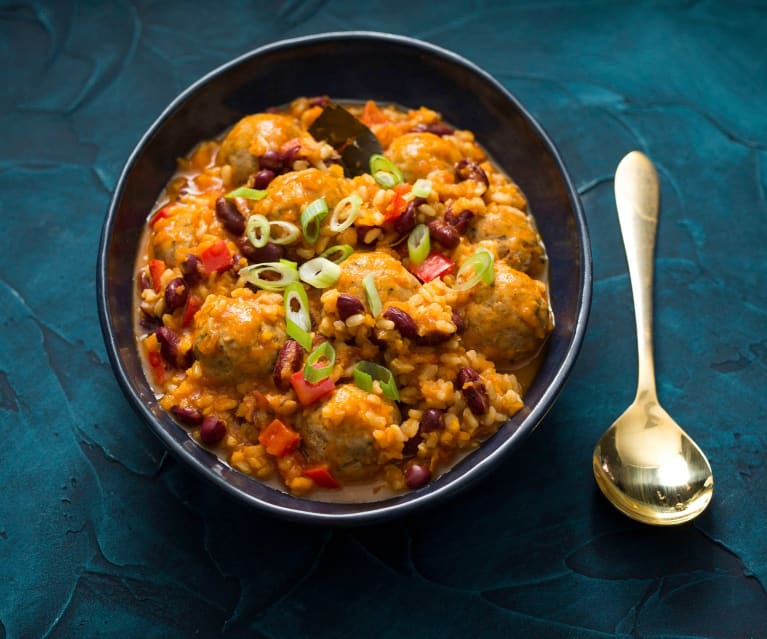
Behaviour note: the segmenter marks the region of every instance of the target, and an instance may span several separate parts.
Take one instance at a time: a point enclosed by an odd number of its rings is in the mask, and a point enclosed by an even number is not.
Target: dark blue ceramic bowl
[[[576,193],[555,148],[539,125],[504,87],[475,65],[442,48],[401,36],[366,32],[322,34],[284,41],[259,48],[213,71],[178,96],[153,124],[133,151],[117,184],[104,225],[98,259],[98,295],[101,324],[114,372],[127,397],[164,443],[178,458],[242,502],[294,520],[330,523],[363,523],[408,513],[442,499],[473,482],[520,445],[549,411],[573,366],[585,332],[590,305],[592,280],[590,248],[585,219]],[[304,95],[324,94],[339,100],[373,99],[413,107],[424,105],[441,112],[446,121],[475,132],[477,139],[520,186],[529,200],[550,257],[551,300],[557,323],[540,370],[525,398],[526,406],[477,450],[425,488],[385,501],[356,504],[324,503],[297,498],[271,488],[229,467],[199,445],[161,409],[142,371],[132,326],[133,268],[145,218],[176,166],[175,162],[201,140],[214,137],[244,116]]]

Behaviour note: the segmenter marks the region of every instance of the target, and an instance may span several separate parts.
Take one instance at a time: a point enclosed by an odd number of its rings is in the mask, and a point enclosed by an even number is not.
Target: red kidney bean
[[[298,155],[301,149],[301,146],[299,142],[297,142],[286,148],[282,155],[283,170],[287,171],[292,170],[292,166]]]
[[[216,200],[215,209],[216,217],[222,225],[224,229],[236,236],[240,236],[244,233],[246,224],[244,216],[239,211],[232,201],[224,197],[221,197]]]
[[[471,160],[465,158],[457,163],[455,169],[455,176],[457,181],[462,181],[470,179],[489,185],[489,180],[484,170],[476,163]]]
[[[422,440],[423,439],[419,431],[416,435],[407,440],[404,444],[402,453],[405,458],[411,458],[417,454],[418,447]]]
[[[216,445],[223,439],[227,431],[226,425],[223,421],[216,417],[211,415],[204,418],[200,427],[200,438],[202,442],[208,445]]]
[[[469,367],[464,367],[459,370],[457,378],[457,386],[462,392],[468,406],[472,413],[479,416],[487,413],[489,406],[489,399],[486,388],[477,371]]]
[[[430,236],[444,247],[448,249],[455,248],[460,242],[460,235],[456,228],[441,220],[434,220],[428,224]]]
[[[393,221],[393,228],[398,234],[403,235],[410,232],[415,226],[415,214],[417,206],[414,200],[409,203],[404,212]]]
[[[360,225],[356,227],[357,238],[358,244],[368,247],[374,246],[380,234],[375,237],[371,242],[366,241],[366,237],[371,230],[378,228],[378,227],[372,226]]]
[[[309,102],[310,106],[319,106],[324,107],[331,103],[329,96],[315,96],[311,98],[310,97]]]
[[[263,247],[255,248],[248,240],[248,243],[253,250],[246,257],[248,260],[254,263],[271,262],[278,261],[284,257],[285,252],[285,248],[281,245],[270,242]]]
[[[417,489],[427,484],[431,478],[431,473],[429,469],[421,464],[413,463],[405,471],[405,482],[409,489]]]
[[[200,260],[196,255],[189,254],[186,258],[180,265],[180,269],[186,282],[190,285],[197,284],[202,278],[202,265]]]
[[[171,408],[171,412],[180,422],[190,425],[200,425],[203,421],[203,415],[198,409],[191,407],[183,407],[176,405]]]
[[[442,343],[448,340],[453,334],[433,331],[422,335],[418,335],[416,339],[417,344],[423,346],[434,346]]]
[[[433,408],[429,408],[423,412],[420,422],[419,432],[426,433],[444,429],[444,420],[443,411]]]
[[[153,286],[152,280],[150,275],[146,269],[142,269],[139,273],[138,281],[138,285],[141,290],[149,288]]]
[[[460,235],[465,233],[469,223],[474,215],[471,211],[465,210],[457,214],[453,214],[449,207],[445,214],[445,222],[455,228]]]
[[[170,281],[166,287],[164,296],[165,300],[166,308],[168,312],[172,312],[179,308],[183,307],[187,300],[188,294],[188,287],[183,278],[181,277],[177,277]]]
[[[154,332],[160,345],[160,352],[162,356],[169,365],[173,367],[177,367],[179,358],[179,345],[180,339],[177,333],[171,329],[165,326],[161,326]]]
[[[361,301],[355,296],[347,294],[340,294],[337,299],[336,309],[339,315],[340,319],[344,321],[350,317],[357,314],[364,313],[364,307]]]
[[[416,323],[408,313],[396,307],[387,307],[383,313],[383,317],[393,322],[395,327],[402,336],[409,339],[416,339],[418,335]]]
[[[273,150],[268,150],[263,155],[258,158],[259,162],[259,169],[267,169],[273,171],[276,175],[282,172],[284,167],[283,164],[283,156],[279,151]]]
[[[294,340],[288,339],[279,351],[275,365],[273,376],[276,387],[284,391],[290,387],[290,379],[291,375],[299,370],[303,363],[303,348]]]
[[[266,189],[271,182],[276,176],[276,173],[272,170],[268,169],[262,169],[254,174],[253,181],[253,188],[261,190]]]
[[[456,332],[459,333],[463,331],[465,327],[465,323],[461,315],[457,311],[453,310],[451,316],[451,318],[456,327]]]
[[[162,321],[161,319],[149,314],[143,309],[141,311],[141,315],[139,319],[139,323],[141,327],[149,332],[154,332],[158,327],[162,325]]]
[[[433,123],[429,124],[417,124],[411,131],[418,132],[428,132],[440,136],[450,135],[455,132],[453,128],[443,123]]]

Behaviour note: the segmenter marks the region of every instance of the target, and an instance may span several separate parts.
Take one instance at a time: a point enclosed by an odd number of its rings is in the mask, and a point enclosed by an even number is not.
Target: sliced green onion
[[[270,241],[275,244],[285,245],[290,244],[296,241],[302,231],[296,225],[286,221],[278,220],[269,221],[270,231]],[[284,234],[275,235],[273,231],[276,227],[284,230]]]
[[[266,217],[262,215],[254,215],[248,218],[246,229],[247,238],[254,247],[259,248],[263,247],[269,242],[270,236],[270,224]]]
[[[316,383],[329,376],[332,372],[335,361],[335,350],[330,342],[325,341],[311,352],[306,361],[303,371],[304,378],[311,383]],[[323,365],[316,364],[322,360],[327,362]]]
[[[334,232],[341,232],[350,227],[359,214],[362,200],[356,193],[352,194],[342,199],[335,207],[329,223],[330,230]]]
[[[408,250],[410,261],[417,266],[423,263],[428,256],[431,250],[430,237],[430,233],[428,227],[424,224],[419,224],[411,231],[407,241]]]
[[[375,285],[374,274],[370,273],[363,278],[363,286],[366,292],[369,306],[372,314],[375,318],[379,315],[382,309],[382,304],[377,290]]]
[[[299,277],[298,271],[294,263],[289,262],[286,264],[281,261],[279,262],[266,262],[245,267],[239,270],[238,274],[248,282],[260,288],[272,291],[279,291],[284,289],[290,284],[298,281]],[[266,274],[277,274],[276,279],[262,277]]]
[[[458,290],[467,290],[473,287],[481,281],[489,285],[493,283],[494,279],[494,256],[487,248],[479,248],[476,252],[463,263],[456,275],[456,284],[455,288]],[[469,277],[470,270],[472,272]]]
[[[339,264],[348,258],[354,251],[353,247],[347,244],[341,244],[332,246],[325,250],[320,256],[326,258],[332,262]]]
[[[305,207],[301,214],[301,224],[306,241],[313,245],[317,240],[319,236],[321,222],[324,220],[328,213],[328,207],[324,197],[320,197]]]
[[[247,187],[240,187],[228,193],[223,197],[228,198],[242,198],[254,200],[262,200],[267,194],[267,190],[260,190]]]
[[[432,183],[429,179],[417,179],[413,186],[411,192],[417,197],[428,198],[432,191]]]
[[[378,381],[384,396],[395,401],[400,401],[400,396],[392,372],[387,368],[373,362],[363,360],[357,363],[353,369],[354,382],[358,387],[367,392],[373,391],[373,382]]]
[[[295,340],[307,351],[311,350],[312,342],[312,338],[310,334],[311,326],[311,318],[309,312],[309,304],[307,295],[303,285],[299,282],[294,282],[285,287],[284,298],[284,305],[286,320],[286,331],[288,335]]]
[[[403,182],[404,180],[402,173],[394,163],[386,157],[380,154],[373,154],[370,158],[370,173],[378,184],[387,189]]]
[[[302,264],[298,270],[300,279],[305,282],[316,288],[327,288],[337,282],[339,278],[341,270],[337,264],[323,257],[316,257]]]

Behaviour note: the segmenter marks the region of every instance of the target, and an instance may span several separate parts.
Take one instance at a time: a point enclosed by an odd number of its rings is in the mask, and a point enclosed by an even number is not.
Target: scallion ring
[[[316,242],[319,236],[321,222],[324,220],[328,213],[328,208],[327,203],[324,197],[320,197],[305,207],[301,213],[301,223],[304,236],[308,243],[313,244]]]
[[[411,263],[417,266],[423,263],[428,256],[431,250],[430,237],[430,233],[428,227],[424,224],[418,224],[409,234],[407,242],[408,252]]]
[[[382,304],[377,290],[375,284],[374,273],[370,273],[363,278],[363,286],[366,292],[367,297],[370,310],[373,317],[377,317],[380,313],[382,309]]]
[[[315,348],[307,358],[303,371],[304,378],[310,383],[316,383],[329,376],[332,372],[335,361],[335,350],[330,342],[326,341]],[[317,363],[321,361],[325,359],[325,363],[318,366]]]
[[[286,221],[278,220],[269,221],[270,231],[270,241],[275,244],[286,245],[291,244],[297,240],[301,232],[301,230],[294,224]],[[277,228],[285,232],[275,235],[274,231]]]
[[[262,200],[267,194],[267,190],[260,190],[247,187],[240,187],[228,193],[224,197],[229,199],[234,198],[241,198],[253,200]]]
[[[281,262],[266,262],[241,268],[238,274],[248,282],[262,289],[273,291],[279,291],[284,289],[290,284],[298,281],[299,275],[294,263],[285,264]],[[267,278],[263,276],[266,274],[276,275],[276,278]]]
[[[327,288],[337,282],[339,278],[341,270],[337,264],[323,257],[317,257],[307,261],[300,266],[298,270],[300,279],[310,285],[316,288]]]
[[[473,287],[481,281],[489,285],[493,283],[494,279],[494,256],[487,248],[480,248],[464,262],[456,274],[456,283],[455,288],[458,290],[467,290]]]
[[[341,263],[349,257],[354,252],[354,248],[347,244],[342,244],[336,245],[330,247],[320,254],[320,257],[323,257],[337,264]]]
[[[389,369],[374,362],[364,360],[359,362],[354,366],[353,371],[354,382],[358,387],[367,392],[373,392],[373,382],[378,381],[384,396],[395,401],[399,401],[400,397],[393,374]]]
[[[309,303],[307,295],[303,285],[299,282],[293,282],[285,288],[284,297],[284,306],[286,321],[286,331],[289,337],[295,340],[307,351],[311,350],[312,342],[312,338],[310,333],[311,327],[311,319],[309,311]]]
[[[262,215],[253,215],[248,218],[246,229],[247,238],[254,247],[259,248],[263,247],[269,242],[270,236],[270,224],[266,217]]]
[[[353,193],[339,201],[334,210],[329,223],[329,227],[331,231],[338,233],[343,231],[350,227],[359,214],[362,200],[356,193]]]
[[[417,179],[412,188],[411,191],[416,197],[428,198],[432,191],[432,183],[429,179],[420,178],[422,179]]]
[[[371,174],[377,183],[384,188],[391,188],[404,181],[403,175],[396,165],[384,155],[378,154],[372,154],[369,162]]]

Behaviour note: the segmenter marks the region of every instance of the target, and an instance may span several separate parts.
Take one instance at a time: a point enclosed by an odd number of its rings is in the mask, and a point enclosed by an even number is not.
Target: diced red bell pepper
[[[157,222],[162,219],[166,218],[170,216],[171,212],[175,205],[171,204],[164,207],[158,211],[154,214],[150,221],[150,226],[154,227]]]
[[[408,203],[401,194],[395,191],[394,196],[387,206],[384,212],[384,221],[391,221],[401,216],[407,210]]]
[[[219,240],[207,248],[199,255],[204,269],[207,273],[220,272],[225,271],[231,267],[233,262],[233,257],[228,248],[225,240]]]
[[[320,400],[332,392],[335,387],[335,383],[331,377],[327,377],[316,383],[308,382],[305,378],[301,369],[291,376],[290,381],[293,388],[300,402],[304,406],[308,406]]]
[[[196,295],[189,295],[185,306],[182,321],[182,327],[186,328],[191,325],[192,322],[197,311],[201,308],[202,302]]]
[[[372,100],[368,100],[366,103],[360,116],[361,121],[368,126],[378,123],[382,123],[387,121],[385,114],[380,110],[376,103]]]
[[[307,477],[311,478],[319,487],[335,489],[341,488],[341,484],[336,480],[330,472],[327,464],[320,464],[307,468],[305,468],[303,474]]]
[[[282,457],[296,449],[301,439],[298,433],[278,419],[274,419],[260,434],[258,438],[259,443],[263,445],[268,453],[276,457]]]
[[[161,260],[153,259],[149,261],[149,268],[152,281],[155,292],[160,292],[161,288],[161,277],[166,268],[166,264]]]
[[[437,252],[432,252],[420,265],[416,266],[411,265],[410,269],[422,282],[428,282],[438,277],[451,273],[456,269],[456,263],[444,255]]]
[[[148,353],[148,358],[156,383],[163,384],[165,377],[165,366],[161,355],[159,351],[152,351]]]

